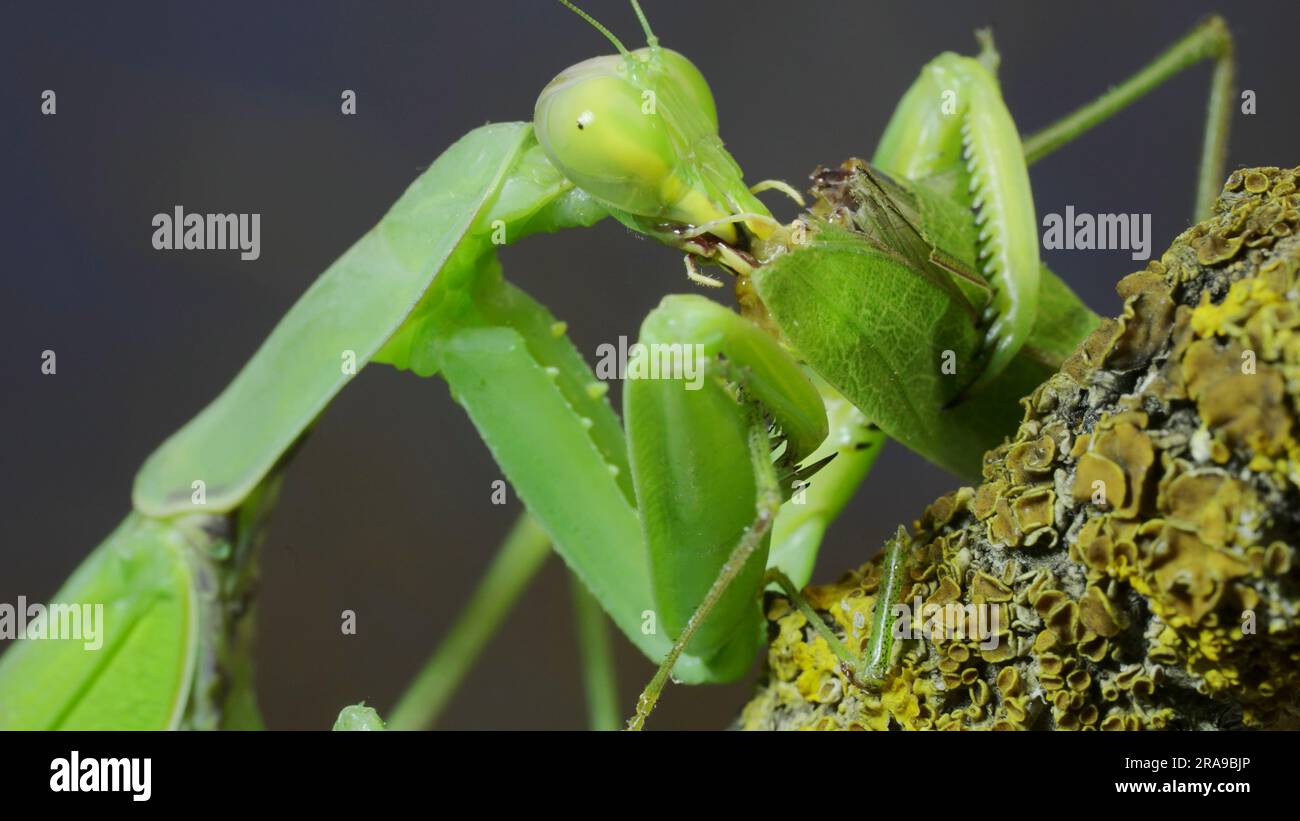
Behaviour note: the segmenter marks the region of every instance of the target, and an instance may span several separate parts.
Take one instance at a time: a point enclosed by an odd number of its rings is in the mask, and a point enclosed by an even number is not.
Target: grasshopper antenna
[[[587,13],[568,0],[558,0],[561,4],[575,13],[600,32],[616,47],[620,54],[626,57],[630,56],[628,51],[620,40],[608,29]],[[636,11],[640,12],[639,7]],[[642,20],[644,24],[644,16]]]

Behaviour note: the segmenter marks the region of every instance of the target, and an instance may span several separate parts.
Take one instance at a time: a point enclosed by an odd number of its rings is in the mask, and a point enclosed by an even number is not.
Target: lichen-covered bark
[[[852,686],[827,644],[783,598],[768,601],[772,633],[766,679],[740,718],[745,728],[885,729],[900,728],[1084,729],[1300,727],[1300,458],[1296,412],[1300,404],[1300,169],[1261,168],[1236,171],[1228,180],[1213,217],[1181,234],[1159,261],[1119,282],[1124,314],[1101,325],[1056,373],[1025,400],[1026,415],[1014,439],[986,455],[982,485],[960,489],[932,503],[913,524],[898,632],[890,675],[878,694]],[[878,558],[833,584],[809,588],[806,595],[853,651],[865,642],[880,575]]]

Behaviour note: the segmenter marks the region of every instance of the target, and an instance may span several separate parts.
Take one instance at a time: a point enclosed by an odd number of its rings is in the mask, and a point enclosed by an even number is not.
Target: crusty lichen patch
[[[847,681],[829,647],[782,598],[768,602],[773,631],[766,682],[741,715],[746,728],[875,729],[1136,729],[1300,726],[1300,456],[1295,417],[1300,396],[1300,216],[1299,169],[1260,168],[1236,171],[1227,182],[1214,217],[1182,234],[1160,260],[1120,282],[1124,313],[1100,326],[1057,373],[1025,400],[1026,414],[1015,438],[987,455],[981,487],[960,489],[932,503],[914,525],[902,600],[911,607],[900,623],[912,637],[896,639],[891,673],[880,693],[865,692]],[[851,649],[865,644],[879,580],[878,558],[832,585],[809,588],[806,594]],[[965,631],[924,629],[928,605],[984,609],[989,622]]]

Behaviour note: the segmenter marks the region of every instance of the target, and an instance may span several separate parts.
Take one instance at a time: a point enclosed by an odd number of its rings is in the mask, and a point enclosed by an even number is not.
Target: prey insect
[[[0,727],[140,726],[256,726],[244,657],[247,563],[294,445],[361,366],[374,361],[445,381],[529,511],[489,575],[489,587],[515,595],[548,543],[621,632],[660,667],[628,725],[641,727],[669,676],[688,683],[731,681],[749,669],[764,636],[759,596],[773,584],[806,611],[860,687],[877,687],[890,673],[892,606],[906,586],[907,539],[902,534],[888,546],[872,630],[857,648],[846,646],[802,599],[822,537],[864,479],[886,434],[965,478],[978,474],[980,455],[1016,425],[1019,399],[1070,352],[1097,320],[1040,262],[1028,166],[1199,59],[1216,60],[1197,207],[1206,209],[1221,173],[1232,72],[1230,40],[1221,20],[1206,21],[1136,76],[1056,125],[1022,141],[1001,96],[991,38],[976,59],[946,53],[928,65],[903,98],[872,161],[824,179],[848,193],[837,205],[825,197],[795,223],[778,222],[756,193],[790,187],[771,180],[751,187],[721,141],[716,103],[703,75],[686,57],[659,44],[635,0],[648,45],[631,51],[604,27],[563,0],[607,37],[618,53],[573,64],[542,89],[531,121],[475,128],[443,153],[377,224],[312,284],[224,392],[149,457],[135,481],[132,513],[54,598],[71,601],[89,591],[120,606],[137,630],[161,635],[148,653],[125,638],[109,662],[25,643],[0,658]],[[698,295],[668,295],[641,326],[640,342],[699,350],[705,378],[626,379],[621,422],[591,370],[551,312],[503,277],[496,245],[607,219],[682,251],[690,280],[713,287],[733,277],[740,312]],[[448,690],[435,681],[396,706],[389,727],[426,725]],[[953,353],[960,378],[940,378],[940,353]]]

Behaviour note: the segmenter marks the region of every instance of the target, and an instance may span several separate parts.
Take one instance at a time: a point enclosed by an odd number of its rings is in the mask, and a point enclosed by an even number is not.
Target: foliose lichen
[[[1181,234],[1161,259],[1119,282],[1122,315],[1105,321],[1052,376],[1024,401],[1025,416],[1014,438],[986,455],[981,486],[962,488],[932,503],[914,524],[890,675],[878,693],[852,685],[828,645],[784,598],[768,599],[772,632],[766,679],[739,719],[745,728],[872,729],[1075,729],[1292,728],[1300,726],[1300,448],[1296,430],[1300,397],[1300,169],[1256,168],[1233,172],[1211,218]],[[879,557],[831,584],[809,587],[805,595],[853,651],[865,644],[880,580]]]

